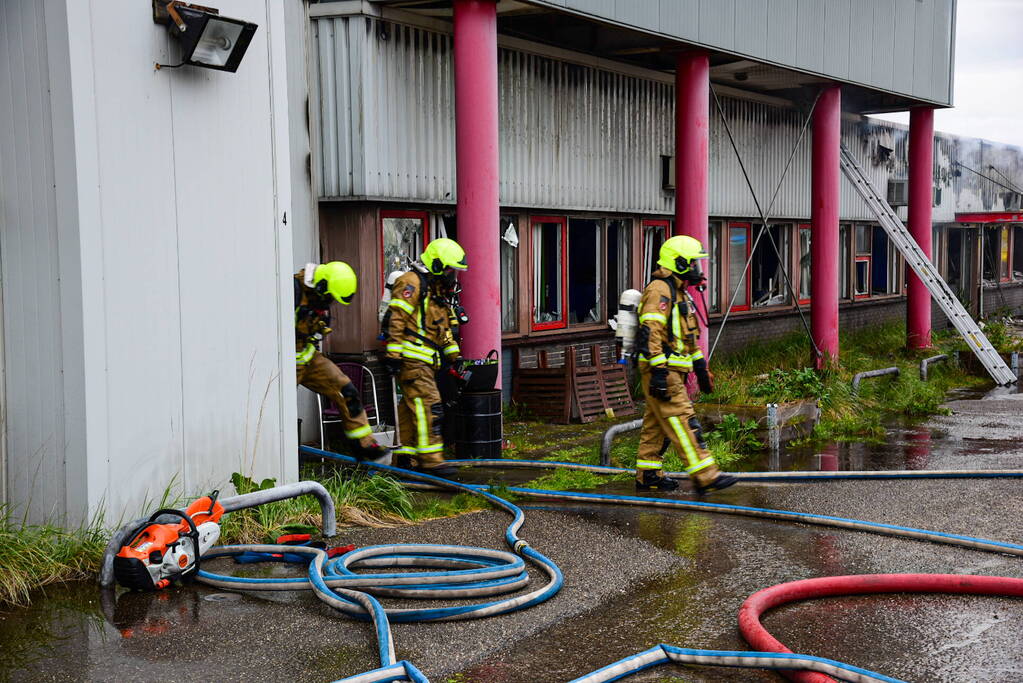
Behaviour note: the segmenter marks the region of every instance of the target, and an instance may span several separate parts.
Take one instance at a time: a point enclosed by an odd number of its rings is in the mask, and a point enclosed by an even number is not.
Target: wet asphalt
[[[859,532],[711,514],[609,506],[525,505],[526,523],[519,534],[562,567],[566,584],[559,594],[542,605],[501,617],[463,622],[394,625],[397,656],[411,660],[434,681],[565,681],[662,642],[685,647],[748,650],[737,629],[737,612],[747,595],[780,582],[829,575],[906,572],[984,574],[1023,578],[1023,558]],[[61,681],[192,680],[329,681],[377,666],[371,626],[346,619],[304,593],[225,595],[198,585],[156,595],[122,594],[103,605],[94,585],[55,589],[31,609],[0,616],[0,679]],[[837,659],[895,677],[915,681],[1023,681],[1023,606],[1019,599],[903,594],[822,599],[786,606],[765,615],[764,626],[792,650]],[[1023,543],[1023,481],[1016,479],[743,484],[707,498],[717,502],[827,514]],[[892,429],[884,446],[849,444],[823,449],[808,459],[814,465],[850,469],[1023,469],[1023,396],[1007,393],[986,399],[951,401],[952,415],[935,417],[922,426]],[[337,543],[435,542],[503,548],[507,514],[488,511],[411,527],[343,530]],[[629,679],[637,681],[775,681],[776,674],[750,670],[664,666]],[[634,494],[629,483],[610,484],[604,491]]]

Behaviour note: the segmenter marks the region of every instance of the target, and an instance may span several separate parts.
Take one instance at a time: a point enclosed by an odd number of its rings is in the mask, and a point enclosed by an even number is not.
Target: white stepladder
[[[1017,378],[998,353],[921,249],[885,198],[878,193],[864,173],[861,167],[843,143],[841,147],[840,162],[842,171],[851,182],[854,188],[872,210],[893,243],[913,270],[925,285],[946,316],[959,332],[970,348],[998,385],[1006,385],[1016,382]]]

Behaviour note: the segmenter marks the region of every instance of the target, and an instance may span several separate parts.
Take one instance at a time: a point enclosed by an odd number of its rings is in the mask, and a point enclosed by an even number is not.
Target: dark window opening
[[[730,310],[735,311],[749,310],[750,304],[750,279],[745,271],[746,262],[749,257],[751,225],[747,223],[729,223],[728,232],[727,257],[728,285],[727,297],[731,304]]]
[[[753,257],[750,274],[752,294],[752,306],[756,308],[783,305],[789,302],[788,291],[785,283],[787,263],[786,257],[790,250],[789,241],[790,227],[786,225],[770,225],[761,238]],[[773,237],[774,245],[770,242]]]
[[[569,222],[568,276],[569,324],[600,322],[601,318],[600,296],[601,270],[601,221],[596,219],[579,219],[571,218]]]
[[[616,316],[618,301],[622,292],[631,287],[631,220],[608,220],[606,267],[607,277],[607,291],[606,314],[608,320]]]
[[[999,228],[983,228],[983,267],[982,276],[985,281],[992,282],[997,281],[997,269],[999,262]]]
[[[516,331],[518,327],[518,305],[517,286],[518,252],[519,240],[515,218],[511,216],[501,216],[499,220],[501,300],[501,323],[502,331]]]
[[[665,220],[644,220],[643,225],[643,258],[644,278],[648,279],[653,271],[659,267],[657,264],[660,248],[668,237],[669,221]]]
[[[533,272],[534,280],[533,329],[538,330],[563,328],[566,324],[565,317],[563,253],[565,234],[565,218],[535,218],[532,225]]]
[[[1014,280],[1023,280],[1023,227],[1016,227],[1012,228],[1012,263],[1011,272]]]

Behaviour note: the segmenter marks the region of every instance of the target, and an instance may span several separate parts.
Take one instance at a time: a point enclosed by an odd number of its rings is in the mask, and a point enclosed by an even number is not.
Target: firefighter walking
[[[398,406],[398,429],[401,445],[395,449],[396,465],[404,467],[414,465],[418,469],[435,475],[446,475],[455,471],[443,458],[442,422],[444,418],[444,406],[437,382],[437,374],[446,371],[460,356],[460,348],[452,333],[452,320],[457,318],[452,308],[452,294],[455,290],[458,272],[467,269],[466,255],[461,246],[451,239],[440,238],[433,241],[426,247],[414,269],[401,275],[394,283],[384,323],[386,342],[384,363],[390,373],[396,376],[402,392],[402,399]]]
[[[334,403],[341,415],[345,437],[351,441],[351,452],[359,460],[389,461],[390,451],[378,444],[373,436],[361,398],[360,393],[338,366],[319,351],[318,346],[324,336],[331,331],[329,310],[331,303],[351,304],[357,289],[357,279],[354,271],[347,263],[337,261],[324,264],[308,264],[294,276],[294,288],[297,383],[325,397]]]
[[[697,261],[708,257],[699,241],[689,236],[676,236],[665,241],[660,250],[657,269],[645,289],[640,303],[637,351],[641,378],[646,404],[637,458],[636,490],[675,490],[679,483],[665,475],[662,457],[669,442],[686,465],[685,469],[697,493],[726,488],[736,482],[735,478],[720,472],[704,441],[700,424],[694,413],[686,388],[686,373],[695,372],[701,390],[709,394],[713,389],[706,361],[697,344],[699,329],[694,303],[687,292],[687,285],[704,280]]]

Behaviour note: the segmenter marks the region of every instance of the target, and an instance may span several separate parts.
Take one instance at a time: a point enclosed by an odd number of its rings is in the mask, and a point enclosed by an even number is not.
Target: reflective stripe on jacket
[[[674,297],[671,286],[664,280],[676,277],[668,269],[660,268],[653,273],[653,278],[644,290],[640,303],[639,321],[644,330],[645,342],[637,348],[640,366],[656,367],[665,366],[687,372],[692,370],[693,362],[704,357],[698,346],[699,329],[694,310],[694,304],[686,291],[685,286],[675,279]]]
[[[420,275],[411,270],[399,277],[394,284],[389,305],[390,318],[387,331],[386,352],[387,357],[419,361],[432,366],[440,366],[440,352],[449,357],[459,356],[460,349],[451,332],[451,311],[449,306],[440,304],[428,291],[421,291]]]

